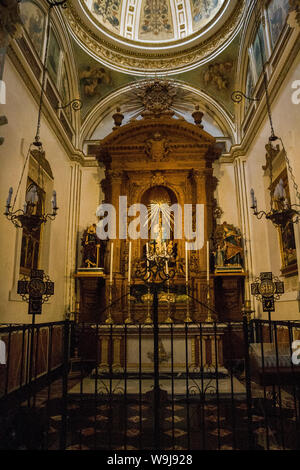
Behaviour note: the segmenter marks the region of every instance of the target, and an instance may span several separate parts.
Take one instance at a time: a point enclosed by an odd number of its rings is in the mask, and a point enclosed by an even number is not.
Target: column
[[[120,369],[121,367],[121,341],[122,337],[120,336],[114,336],[113,339],[113,369]]]
[[[79,223],[81,188],[81,179],[82,171],[79,163],[72,163],[70,167],[70,176],[68,214],[67,241],[66,258],[66,269],[65,274],[66,278],[65,293],[65,304],[67,309],[71,312],[75,312],[76,296],[76,287],[73,275],[76,269],[77,262],[76,258],[77,250],[77,235]]]
[[[105,336],[103,336],[100,338],[101,344],[101,361],[99,367],[101,368],[105,368],[109,367],[108,357],[109,347],[109,337]]]

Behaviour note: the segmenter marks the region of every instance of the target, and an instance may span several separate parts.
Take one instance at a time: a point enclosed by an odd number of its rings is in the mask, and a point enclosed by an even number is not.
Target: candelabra
[[[42,143],[40,140],[40,134],[42,110],[45,92],[47,65],[51,24],[51,12],[54,7],[58,7],[67,8],[67,0],[46,0],[49,6],[47,18],[47,28],[45,54],[43,64],[40,95],[36,133],[33,143],[29,145],[29,150],[27,154],[13,203],[12,203],[13,187],[9,189],[4,215],[18,228],[25,228],[30,232],[38,230],[42,224],[47,222],[47,219],[54,220],[57,214],[58,209],[56,199],[56,192],[53,190],[52,205],[52,213],[44,213],[38,209],[39,197],[37,187],[38,185],[32,184],[27,192],[23,208],[15,210],[15,206],[18,194],[30,155],[34,153],[34,149],[38,152],[37,156],[38,168],[38,179],[40,179],[41,170],[41,166],[40,162],[45,158]]]
[[[177,254],[175,245],[171,244],[167,246],[165,242],[159,244],[156,240],[146,244],[146,256],[138,263],[136,271],[136,277],[144,282],[153,295],[152,307],[153,311],[153,340],[154,352],[153,356],[154,368],[154,386],[153,395],[155,448],[159,448],[160,444],[160,407],[161,397],[163,393],[159,386],[159,333],[158,310],[158,288],[175,277],[175,263]],[[149,323],[150,323],[149,315],[147,317]]]

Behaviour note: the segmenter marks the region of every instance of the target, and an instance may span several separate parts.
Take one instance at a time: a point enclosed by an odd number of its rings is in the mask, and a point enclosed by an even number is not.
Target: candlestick
[[[132,248],[131,241],[129,241],[129,246],[128,263],[128,284],[132,283],[131,282],[131,264]]]
[[[129,245],[128,264],[128,291],[127,295],[128,309],[128,316],[126,320],[125,321],[126,324],[132,324],[133,322],[131,315],[131,311],[130,294],[131,273],[131,262],[132,250],[131,241],[129,241]]]
[[[173,320],[171,316],[170,307],[170,282],[168,277],[167,281],[167,287],[168,305],[168,316],[165,322],[165,323],[170,324],[174,323],[173,322]],[[166,260],[166,272],[167,276],[169,276],[168,260],[167,262]]]
[[[255,207],[255,195],[253,187],[250,192],[251,200],[251,207]]]
[[[13,188],[11,187],[9,188],[8,197],[6,202],[6,206],[10,206],[11,205],[11,201],[13,192]]]
[[[111,244],[111,249],[110,266],[110,282],[112,285],[113,275],[113,257],[114,245],[112,241]]]
[[[185,256],[186,272],[186,283],[188,283],[188,248],[187,250],[188,245],[186,241],[185,246]]]
[[[57,191],[53,190],[52,197],[52,207],[54,212],[55,210],[56,208],[57,210],[57,203],[56,192]]]
[[[209,241],[207,241],[207,283],[209,283],[210,275],[210,269],[209,271],[210,266],[209,259]]]
[[[148,260],[149,253],[149,244],[147,241],[146,246],[146,257],[147,275],[148,280],[147,299],[147,315],[145,320],[145,324],[152,324],[153,322],[151,317],[150,306],[150,289],[149,280],[150,282],[149,275],[149,258]]]
[[[112,325],[114,322],[112,316],[112,283],[110,280],[109,287],[109,306],[107,315],[107,319],[106,319],[105,323],[108,324]]]

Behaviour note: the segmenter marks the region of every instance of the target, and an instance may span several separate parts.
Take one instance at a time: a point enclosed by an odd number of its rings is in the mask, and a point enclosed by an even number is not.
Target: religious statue
[[[223,267],[224,265],[224,251],[222,249],[220,244],[218,244],[216,253],[215,251],[214,253],[215,259],[215,266],[218,267]]]
[[[265,146],[266,152],[267,152],[265,156],[266,160],[266,164],[262,166],[263,170],[265,171],[269,168],[280,151],[279,143],[278,145],[277,143],[276,147],[272,145],[272,142],[270,142]]]
[[[95,268],[104,267],[104,255],[105,249],[104,242],[98,238],[96,231],[96,224],[93,224],[85,230],[82,237],[81,242],[83,257],[83,263],[84,267],[89,268]]]
[[[241,240],[242,240],[241,236],[237,230],[233,229],[229,226],[224,225],[224,235],[225,257],[225,261],[229,264],[237,266],[242,266],[242,257],[243,249],[241,245]]]
[[[239,230],[232,225],[228,224],[225,221],[222,225],[218,225],[214,236],[216,248],[214,252],[214,262],[216,271],[242,271],[243,267],[243,256],[242,237]]]

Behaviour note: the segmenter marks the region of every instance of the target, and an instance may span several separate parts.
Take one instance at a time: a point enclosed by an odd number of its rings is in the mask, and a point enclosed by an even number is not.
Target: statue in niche
[[[159,132],[155,132],[153,136],[153,137],[146,141],[145,150],[146,154],[154,161],[161,161],[167,157],[170,151],[168,141],[162,137],[162,136]]]
[[[215,242],[214,260],[215,268],[216,272],[235,271],[242,271],[243,267],[243,254],[242,237],[240,231],[233,226],[225,222],[221,225],[217,225],[214,238]]]
[[[222,249],[220,244],[218,244],[216,252],[214,252],[215,262],[215,266],[218,267],[223,267],[224,265],[224,251]]]
[[[104,268],[104,263],[105,245],[103,241],[98,238],[96,231],[96,224],[93,224],[85,230],[82,237],[81,242],[83,257],[83,267],[88,268]]]
[[[225,258],[225,263],[236,266],[242,266],[242,255],[243,251],[242,244],[242,238],[240,234],[237,230],[233,229],[224,222],[224,236]]]

